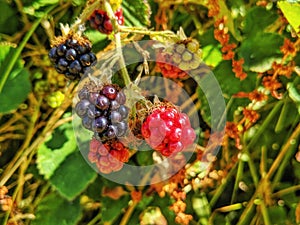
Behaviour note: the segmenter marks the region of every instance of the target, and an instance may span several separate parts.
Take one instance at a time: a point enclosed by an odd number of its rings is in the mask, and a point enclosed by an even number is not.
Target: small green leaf
[[[283,44],[283,37],[278,34],[272,33],[256,33],[256,34],[246,39],[241,43],[241,46],[238,51],[239,56],[245,60],[244,67],[246,70],[250,70],[256,72],[264,72],[272,68],[271,67],[273,62],[281,59],[282,55],[280,48]]]
[[[63,136],[69,138],[57,148],[53,149],[48,146],[53,141],[55,141],[54,138],[53,134],[49,136],[49,137],[39,148],[37,152],[37,166],[39,170],[40,174],[45,176],[45,179],[49,179],[52,175],[54,172],[65,159],[68,155],[72,153],[76,148],[76,144],[74,132],[71,123],[69,123],[56,129],[60,130],[64,130],[63,131],[65,135]]]
[[[17,60],[17,61],[7,79],[4,84],[2,91],[0,93],[0,113],[8,113],[12,110],[15,110],[27,97],[31,89],[31,85],[28,70],[24,69],[21,60]],[[16,52],[15,49],[9,46],[1,46],[0,51],[0,80],[3,79],[2,72],[6,70],[8,64],[12,56]]]
[[[95,179],[97,175],[95,171],[91,168],[83,158],[79,152],[75,152],[67,157],[61,165],[55,170],[54,174],[50,177],[50,182],[57,190],[61,195],[69,200],[73,199],[78,195]]]
[[[136,26],[138,27],[145,26],[149,26],[150,24],[150,19],[151,11],[150,6],[147,0],[123,0],[122,5],[123,13],[125,18],[125,23],[127,23],[132,26]]]
[[[272,11],[266,9],[262,7],[257,6],[250,9],[247,14],[245,18],[245,25],[243,31],[249,36],[256,35],[257,33],[262,31],[270,25],[275,22],[275,21],[278,17],[278,15]]]
[[[279,1],[278,4],[279,7],[288,21],[299,36],[300,36],[300,4],[295,2],[294,3],[290,3],[285,1]]]
[[[75,201],[70,202],[62,198],[56,193],[52,193],[45,197],[39,204],[37,208],[35,221],[34,219],[31,224],[34,225],[76,225],[82,215],[80,206],[79,199],[73,200]]]
[[[222,54],[220,50],[217,46],[213,45],[207,45],[202,49],[203,55],[203,61],[209,66],[211,66],[216,67],[222,60]]]

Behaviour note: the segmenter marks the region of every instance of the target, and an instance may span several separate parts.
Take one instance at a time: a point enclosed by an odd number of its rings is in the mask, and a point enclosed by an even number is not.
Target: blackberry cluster
[[[142,125],[141,132],[146,141],[151,147],[153,149],[160,152],[163,156],[169,156],[179,152],[193,143],[196,137],[195,131],[191,126],[190,121],[188,116],[184,113],[179,112],[177,108],[170,106],[160,106],[152,111],[152,112],[145,120]]]
[[[71,80],[80,79],[85,72],[87,68],[88,68],[97,60],[95,54],[91,52],[91,44],[88,39],[74,35],[69,35],[66,37],[58,37],[55,42],[56,42],[49,52],[49,57],[57,72],[65,75],[65,77]]]
[[[118,137],[124,136],[127,130],[127,119],[129,111],[127,107],[124,105],[126,101],[126,97],[123,91],[120,91],[120,88],[116,85],[109,84],[103,86],[100,90],[96,89],[90,90],[86,87],[80,90],[78,94],[80,101],[76,104],[75,109],[76,114],[81,117],[83,126],[87,129],[94,132],[96,137],[100,138],[103,141],[109,140]]]
[[[106,12],[107,11],[99,10],[95,10],[89,19],[90,23],[90,26],[94,29],[98,30],[102,33],[106,34],[110,34],[113,30],[113,26],[111,21]],[[119,25],[123,25],[124,24],[124,20],[122,8],[120,8],[115,12],[115,16]]]
[[[194,39],[188,38],[189,39],[182,40],[173,45],[168,47],[164,51],[159,51],[157,55],[157,65],[161,72],[163,76],[167,78],[178,79],[183,79],[188,78],[188,74],[184,71],[189,71],[197,69],[200,65],[202,61],[201,58],[202,52],[199,45],[198,41]]]
[[[93,138],[90,142],[90,146],[88,156],[88,158],[91,163],[95,163],[98,169],[101,173],[107,174],[121,170],[125,162],[128,162],[129,156],[129,150],[120,142],[116,140],[112,141],[114,142],[109,142],[103,143],[95,138]]]

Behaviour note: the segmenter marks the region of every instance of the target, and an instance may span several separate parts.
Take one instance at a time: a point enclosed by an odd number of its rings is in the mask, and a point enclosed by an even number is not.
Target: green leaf
[[[73,199],[78,195],[97,177],[97,173],[91,168],[83,158],[80,152],[75,152],[68,156],[64,161],[56,170],[50,179],[50,183],[54,186],[61,195],[69,200]]]
[[[0,113],[9,113],[11,110],[15,110],[27,97],[31,89],[31,84],[28,71],[24,69],[21,60],[17,60],[17,61],[3,86],[2,92],[0,92]],[[16,52],[15,49],[9,46],[1,46],[0,51],[0,73],[1,71],[0,80],[4,79],[1,72],[6,70],[6,67],[10,60],[12,56]]]
[[[296,105],[298,110],[298,114],[300,115],[300,92],[299,94],[296,88],[293,84],[294,83],[288,83],[287,87],[289,95],[289,97],[293,100]]]
[[[59,139],[55,139],[53,134],[51,134],[47,140],[40,146],[37,152],[37,166],[39,170],[40,174],[45,176],[45,179],[49,179],[52,175],[54,172],[65,159],[68,155],[72,153],[76,148],[76,144],[74,132],[71,123],[68,123],[63,125],[56,129],[63,131],[65,137],[69,138],[58,147],[56,148],[51,148],[51,142],[59,141]]]
[[[257,34],[246,39],[241,43],[241,47],[238,49],[239,56],[245,60],[244,67],[246,70],[250,70],[256,72],[264,72],[271,69],[272,63],[281,59],[282,55],[280,48],[283,44],[283,37],[278,34],[272,33],[255,33]]]
[[[138,151],[135,156],[139,165],[143,166],[148,165],[152,165],[153,163],[153,158],[152,156],[153,152],[151,151]]]
[[[79,200],[78,198],[74,201],[70,202],[62,198],[56,193],[52,193],[45,197],[39,204],[37,208],[35,220],[32,221],[31,225],[58,225],[56,224],[63,225],[76,225],[81,217],[81,210]]]
[[[232,72],[232,68],[231,61],[222,61],[213,71],[214,75],[218,82],[222,91],[225,101],[228,102],[232,95],[237,93],[241,91],[248,92],[254,90],[256,81],[256,74],[249,72],[247,78],[242,81],[240,79],[236,78],[234,73]],[[211,114],[210,107],[207,100],[205,95],[213,95],[214,93],[204,93],[199,87],[197,91],[198,93],[198,97],[201,103],[200,109],[204,120],[206,123],[211,124]],[[227,114],[228,119],[231,120],[231,117],[238,106],[245,105],[250,102],[246,99],[235,99],[234,104],[230,108]],[[214,110],[218,110],[215,105],[214,102],[211,102],[211,106],[214,107]]]
[[[270,221],[271,219],[271,224],[286,224],[285,222],[287,218],[287,213],[284,207],[280,206],[273,206],[268,208],[269,215]]]
[[[202,49],[203,55],[203,61],[209,66],[211,66],[216,67],[222,60],[222,54],[220,50],[217,46],[213,45],[207,45]]]
[[[286,18],[298,35],[299,37],[300,35],[300,4],[295,2],[296,3],[291,3],[284,1],[279,1],[278,4],[278,6],[281,10]]]
[[[107,37],[107,35],[103,34],[100,32],[96,30],[87,30],[84,34],[86,35],[89,40],[93,43],[93,51],[96,52],[103,50],[110,42],[110,41]]]
[[[139,27],[144,26],[149,26],[150,24],[150,19],[151,11],[150,6],[147,0],[123,0],[122,5],[123,12],[125,19],[125,23],[131,26],[135,26]]]
[[[247,14],[244,21],[245,25],[243,30],[247,35],[248,36],[254,36],[258,33],[262,31],[270,25],[275,22],[279,15],[272,11],[266,9],[262,7],[257,6],[250,9]]]
[[[0,33],[11,34],[15,33],[18,29],[20,23],[18,20],[17,14],[17,10],[13,10],[16,8],[14,8],[7,3],[9,1],[0,1]]]
[[[107,222],[112,221],[119,217],[122,212],[122,210],[128,206],[128,201],[130,200],[130,196],[128,195],[126,195],[117,200],[114,200],[108,197],[104,197],[101,202],[102,204],[102,217],[103,221]]]

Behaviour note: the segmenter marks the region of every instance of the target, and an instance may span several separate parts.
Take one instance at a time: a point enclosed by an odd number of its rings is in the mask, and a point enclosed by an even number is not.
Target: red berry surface
[[[89,19],[90,23],[90,25],[93,29],[97,29],[98,30],[102,33],[106,34],[110,34],[113,30],[113,26],[111,21],[106,12],[107,11],[99,10],[95,10]],[[115,13],[115,15],[117,22],[119,25],[123,25],[124,24],[124,20],[122,8],[119,8]]]
[[[121,170],[123,168],[123,164],[129,160],[129,151],[122,143],[117,140],[114,140],[110,142],[104,143],[95,138],[91,138],[93,139],[90,142],[90,147],[88,155],[88,159],[90,162],[95,164],[98,170],[102,173],[107,174]]]
[[[179,112],[176,108],[163,106],[154,110],[145,120],[142,125],[141,132],[146,141],[154,150],[159,151],[162,155],[166,156],[170,156],[172,154],[177,153],[181,151],[185,148],[192,144],[196,138],[195,130],[191,127],[189,117],[184,113]]]

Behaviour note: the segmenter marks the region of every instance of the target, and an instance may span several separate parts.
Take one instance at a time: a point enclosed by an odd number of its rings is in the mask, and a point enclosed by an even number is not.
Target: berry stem
[[[109,2],[110,1],[105,1],[104,4],[104,6],[108,16],[110,19],[112,23],[114,31],[114,36],[116,45],[116,49],[117,53],[119,56],[119,63],[122,76],[124,80],[125,86],[129,85],[131,82],[131,80],[128,73],[123,55],[122,49],[121,38],[119,30],[119,25],[117,21],[112,8]]]
[[[171,38],[179,39],[178,35],[177,35],[171,31],[168,30],[164,31],[153,31],[143,28],[137,27],[133,27],[119,26],[120,30],[120,32],[129,33],[144,35],[153,36],[161,36],[170,39]]]

